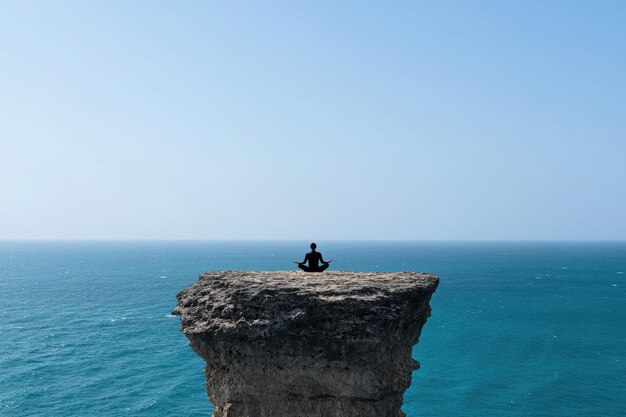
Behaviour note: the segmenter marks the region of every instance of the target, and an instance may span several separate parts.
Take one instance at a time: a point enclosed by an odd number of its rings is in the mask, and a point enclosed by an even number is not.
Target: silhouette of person
[[[304,261],[292,261],[298,265],[298,267],[306,272],[322,272],[328,268],[332,260],[324,261],[323,257],[321,253],[316,251],[317,244],[311,243],[310,247],[311,251],[305,255]],[[308,261],[308,267],[306,264]]]

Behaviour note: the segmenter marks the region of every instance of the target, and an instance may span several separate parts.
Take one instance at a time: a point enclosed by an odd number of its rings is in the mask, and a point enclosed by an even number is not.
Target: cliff
[[[197,282],[177,295],[178,303],[172,314],[181,315],[181,328],[195,352],[205,360],[206,389],[215,407],[213,417],[398,417],[404,415],[400,410],[403,393],[411,383],[411,372],[420,366],[411,356],[412,347],[418,340],[422,327],[430,314],[429,301],[438,284],[438,278],[433,275],[408,272],[396,273],[373,273],[339,272],[309,273],[290,271],[261,272],[255,271],[221,271],[202,274]]]

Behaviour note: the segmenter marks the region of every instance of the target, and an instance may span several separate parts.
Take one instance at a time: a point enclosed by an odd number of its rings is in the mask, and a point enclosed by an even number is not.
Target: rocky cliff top
[[[354,325],[360,325],[362,321],[393,320],[403,313],[403,303],[410,299],[434,292],[438,284],[438,278],[431,274],[408,272],[391,273],[385,272],[350,272],[338,271],[319,273],[306,273],[298,271],[219,271],[202,274],[196,283],[178,294],[178,303],[172,314],[181,315],[181,328],[185,334],[206,333],[250,337],[269,337],[275,333],[304,323],[323,312],[326,320],[335,321],[352,321]],[[323,332],[339,337],[354,329],[343,327],[334,327],[322,322]],[[367,325],[360,331],[368,331]],[[310,322],[314,326],[320,323]]]

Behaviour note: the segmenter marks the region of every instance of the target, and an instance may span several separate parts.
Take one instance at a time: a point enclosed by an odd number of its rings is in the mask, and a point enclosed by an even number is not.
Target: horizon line
[[[330,238],[314,239],[292,238],[0,238],[0,242],[296,242],[305,241],[348,242],[626,242],[626,239],[423,239],[401,238]]]

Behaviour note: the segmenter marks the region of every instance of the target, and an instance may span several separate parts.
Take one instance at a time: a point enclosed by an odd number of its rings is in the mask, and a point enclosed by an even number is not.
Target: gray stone
[[[181,328],[195,352],[205,360],[206,389],[214,406],[214,417],[400,417],[403,394],[411,383],[411,373],[420,366],[411,356],[411,352],[430,313],[429,301],[440,280],[434,275],[409,272],[391,273],[332,272],[310,273],[290,271],[219,271],[202,274],[197,282],[177,295],[178,303],[172,314],[181,315]]]

